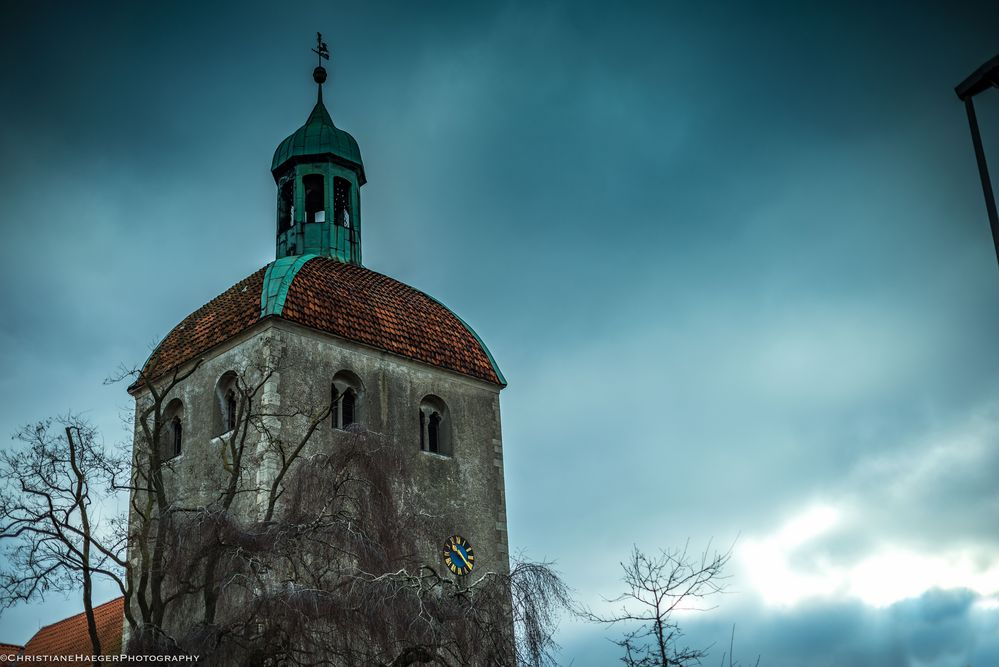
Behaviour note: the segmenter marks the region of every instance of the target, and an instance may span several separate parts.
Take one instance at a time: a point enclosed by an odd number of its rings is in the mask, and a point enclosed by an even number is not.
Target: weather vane
[[[321,33],[317,31],[316,38],[317,46],[311,50],[319,56],[318,65],[315,69],[313,74],[315,82],[320,84],[320,100],[321,98],[321,85],[326,81],[327,75],[326,69],[323,66],[323,59],[330,60],[330,54],[327,44],[322,39]]]
[[[322,66],[322,59],[326,59],[329,60],[330,56],[327,44],[323,42],[321,33],[317,32],[316,41],[317,39],[317,47],[311,50],[319,56],[319,65]]]

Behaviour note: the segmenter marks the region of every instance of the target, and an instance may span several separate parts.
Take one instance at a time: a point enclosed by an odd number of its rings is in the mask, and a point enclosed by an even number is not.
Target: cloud
[[[359,139],[370,181],[363,191],[366,263],[444,299],[483,335],[512,384],[502,395],[511,546],[557,560],[586,600],[616,591],[618,562],[634,542],[648,549],[708,540],[758,548],[735,578],[748,602],[705,635],[722,642],[735,619],[751,655],[758,643],[766,664],[930,664],[948,660],[942,640],[911,656],[905,626],[922,628],[919,612],[959,620],[954,636],[972,646],[971,664],[994,664],[996,645],[983,640],[997,555],[998,284],[964,117],[951,86],[994,50],[994,7],[952,6],[899,13],[891,3],[827,9],[654,3],[629,5],[507,2],[483,7],[389,6],[211,6],[196,15],[174,5],[62,8],[57,16],[20,6],[1,43],[3,88],[13,102],[2,106],[0,178],[3,300],[0,422],[9,432],[25,421],[68,409],[92,410],[114,438],[117,408],[129,400],[119,388],[94,390],[120,360],[136,364],[179,319],[272,258],[274,187],[267,168],[273,146],[305,119],[313,99],[308,47],[317,24],[327,24],[335,61],[327,97],[334,119]],[[784,601],[786,609],[756,603],[758,594]],[[979,115],[994,119],[997,106],[985,99]]]
[[[999,461],[999,400],[975,410],[960,422],[900,446],[894,444],[871,456],[859,459],[852,474],[822,503],[798,511],[768,535],[747,534],[737,549],[737,565],[746,573],[747,587],[769,604],[792,606],[814,598],[855,599],[879,608],[917,597],[933,589],[970,591],[984,599],[999,599],[999,564],[994,533],[988,528],[999,522],[999,492],[992,483]]]
[[[963,589],[944,590],[932,589],[919,596],[881,608],[873,608],[856,600],[815,600],[790,608],[778,609],[762,605],[745,597],[722,599],[720,608],[709,613],[684,619],[681,626],[686,644],[697,647],[712,646],[707,664],[720,663],[722,654],[728,651],[730,635],[734,627],[734,656],[743,665],[753,665],[758,655],[761,665],[768,667],[839,667],[846,665],[861,667],[951,667],[967,665],[991,665],[999,662],[999,610],[982,608],[980,596]],[[620,636],[622,628],[609,629],[585,625],[569,625],[562,655],[576,667],[594,667],[612,664],[621,653],[609,640]]]

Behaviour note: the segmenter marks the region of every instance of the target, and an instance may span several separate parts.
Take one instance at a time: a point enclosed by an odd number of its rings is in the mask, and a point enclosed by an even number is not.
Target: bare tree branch
[[[698,557],[689,554],[689,542],[680,549],[659,551],[656,556],[649,556],[634,545],[629,559],[621,564],[626,591],[606,602],[621,604],[619,611],[606,615],[584,610],[583,616],[591,621],[611,625],[624,624],[629,628],[622,639],[615,641],[624,651],[623,662],[630,667],[661,667],[695,665],[707,656],[709,647],[692,648],[682,643],[683,633],[675,617],[677,611],[706,611],[714,607],[705,606],[706,599],[725,590],[724,569],[732,555],[732,546],[725,552],[712,551],[709,545]]]

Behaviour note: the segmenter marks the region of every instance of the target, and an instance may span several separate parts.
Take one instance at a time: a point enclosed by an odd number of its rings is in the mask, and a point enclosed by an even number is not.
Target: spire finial
[[[311,50],[318,55],[318,66],[314,69],[313,78],[319,86],[318,98],[321,103],[322,100],[322,84],[327,80],[327,72],[323,65],[323,59],[330,60],[330,54],[327,44],[322,39],[321,33],[317,32],[316,38],[317,46]]]

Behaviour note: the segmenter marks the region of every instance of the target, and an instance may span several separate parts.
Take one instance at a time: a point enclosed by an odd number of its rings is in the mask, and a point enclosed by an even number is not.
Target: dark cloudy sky
[[[993,3],[662,3],[47,3],[6,2],[0,10],[0,279],[0,432],[70,409],[87,413],[112,441],[124,437],[118,414],[130,404],[123,387],[100,384],[120,363],[135,364],[184,315],[273,258],[275,188],[268,170],[275,145],[304,121],[314,101],[312,39],[323,30],[335,55],[326,97],[334,120],[358,138],[370,183],[362,190],[365,263],[441,298],[478,329],[511,382],[502,394],[511,544],[534,558],[553,558],[582,601],[597,606],[620,589],[618,563],[632,548],[736,543],[730,592],[713,612],[683,619],[692,643],[725,642],[735,622],[737,653],[769,667],[811,665],[938,667],[999,665],[999,277],[964,113],[952,86],[999,50],[999,11]],[[614,663],[613,631],[566,621],[560,634],[564,663],[584,667]],[[39,627],[81,607],[57,598],[0,616],[1,641],[24,641]],[[980,97],[979,112],[995,167],[999,171],[999,90]]]

